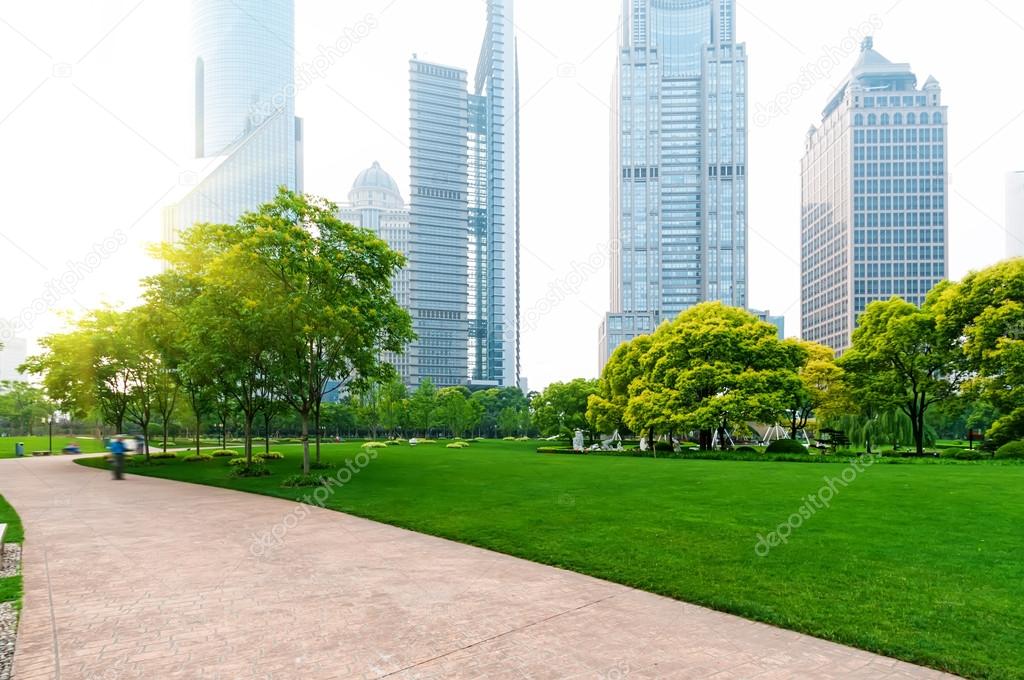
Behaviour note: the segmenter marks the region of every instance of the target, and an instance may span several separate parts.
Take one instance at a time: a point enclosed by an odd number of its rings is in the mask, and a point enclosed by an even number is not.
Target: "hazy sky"
[[[191,148],[191,67],[188,56],[190,3],[182,0],[42,0],[30,3],[5,0],[0,3],[0,189],[4,207],[0,231],[0,320],[20,319],[21,334],[32,339],[61,327],[56,310],[79,312],[102,301],[129,304],[135,300],[137,278],[155,268],[144,247],[159,238],[160,208],[179,182]],[[1010,0],[940,3],[929,0],[741,0],[738,4],[738,38],[747,43],[750,63],[750,149],[751,305],[786,314],[789,334],[799,332],[799,165],[805,133],[858,55],[850,46],[871,30],[877,50],[894,62],[910,62],[920,80],[935,74],[950,110],[951,194],[951,272],[954,277],[1001,259],[1004,251],[1004,173],[1024,169],[1024,93],[1017,70],[1024,33],[1024,6]],[[519,0],[517,6],[522,96],[523,302],[523,372],[535,389],[555,380],[597,374],[597,327],[608,305],[609,94],[617,40],[619,0]],[[298,96],[298,112],[306,119],[306,190],[341,202],[358,172],[378,159],[408,195],[408,59],[412,55],[473,70],[479,50],[485,6],[484,0],[297,0],[297,64],[312,64],[324,48],[348,36],[347,51],[306,83]]]

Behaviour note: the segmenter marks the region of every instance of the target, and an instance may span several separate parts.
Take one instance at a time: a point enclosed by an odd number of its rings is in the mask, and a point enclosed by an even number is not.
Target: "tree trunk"
[[[302,432],[301,437],[303,449],[303,474],[308,476],[310,473],[310,458],[309,435],[309,414],[307,410],[306,412],[301,413]]]
[[[321,462],[321,408],[319,403],[314,410],[315,427],[316,429],[315,437],[316,459],[318,466]]]
[[[196,454],[198,457],[201,453],[201,444],[200,440],[201,424],[201,418],[197,412],[196,417],[196,429],[195,434]]]
[[[244,416],[244,445],[247,467],[252,465],[253,444],[252,439],[252,425],[255,415],[255,414],[246,413]]]
[[[165,417],[162,424],[162,448],[164,453],[168,452],[167,451],[168,445],[168,425],[167,420]]]

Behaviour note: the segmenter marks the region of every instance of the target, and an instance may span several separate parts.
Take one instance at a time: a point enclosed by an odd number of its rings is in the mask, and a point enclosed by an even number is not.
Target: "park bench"
[[[34,451],[33,453],[32,451],[32,456],[50,456],[52,452],[46,451]]]

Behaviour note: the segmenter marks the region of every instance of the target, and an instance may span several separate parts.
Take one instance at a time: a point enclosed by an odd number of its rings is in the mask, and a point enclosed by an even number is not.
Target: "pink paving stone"
[[[0,461],[0,491],[20,513],[27,535],[23,556],[25,596],[14,665],[14,678],[58,678],[62,680],[113,680],[177,678],[223,680],[489,678],[597,678],[608,680],[647,678],[792,678],[937,679],[953,676],[576,574],[334,512],[314,509],[295,524],[295,502],[136,476],[115,484],[107,474],[58,457]],[[288,522],[281,545],[267,546],[253,541]]]

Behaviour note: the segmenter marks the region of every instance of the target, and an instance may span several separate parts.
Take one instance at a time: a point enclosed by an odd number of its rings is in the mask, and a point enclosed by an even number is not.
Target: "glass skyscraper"
[[[302,191],[302,123],[295,115],[294,0],[192,0],[192,39],[194,75],[195,173],[186,175],[181,197],[164,211],[165,238],[172,241],[177,231],[199,222],[232,223],[241,215],[273,199],[280,186]]]
[[[519,177],[518,76],[513,25],[513,0],[489,0],[484,41],[471,92],[467,71],[414,59],[410,62],[411,178],[409,251],[410,311],[419,339],[409,347],[410,378],[414,385],[428,378],[437,386],[518,386],[520,354],[519,307]]]
[[[617,346],[645,333],[702,301],[716,300],[739,307],[747,307],[747,62],[745,46],[735,42],[735,0],[624,0],[617,70],[613,93],[611,211],[611,311],[602,322],[600,344],[601,370]]]
[[[1007,174],[1006,183],[1006,254],[1007,258],[1024,257],[1024,172],[1016,172]]]
[[[827,103],[821,124],[808,131],[802,169],[801,259],[802,263],[802,338],[827,345],[839,352],[849,348],[858,317],[871,302],[897,296],[920,306],[929,291],[948,275],[948,179],[947,108],[942,105],[940,84],[930,76],[921,88],[908,64],[893,63],[874,50],[872,38],[866,38],[857,64]]]

